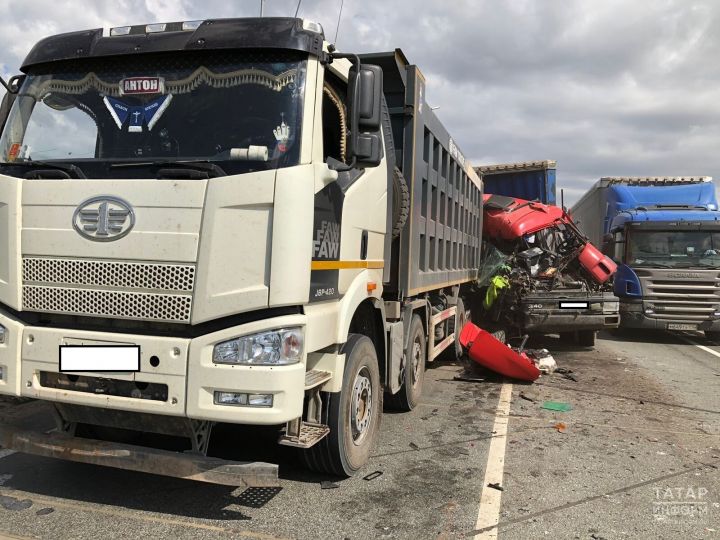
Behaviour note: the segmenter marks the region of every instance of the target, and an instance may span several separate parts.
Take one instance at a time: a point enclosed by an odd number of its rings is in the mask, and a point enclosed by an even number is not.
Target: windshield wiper
[[[26,161],[6,162],[1,165],[8,166],[19,166],[31,168],[42,168],[56,170],[65,172],[65,173],[71,173],[78,179],[85,179],[87,178],[83,171],[77,166],[73,164],[68,164],[55,162],[51,162],[32,160],[28,160]],[[68,179],[71,176],[68,174]]]
[[[157,161],[112,163],[109,168],[126,168],[145,167],[168,168],[186,168],[192,170],[207,172],[209,177],[227,176],[227,173],[219,166],[207,160],[188,160],[182,161],[161,160]]]

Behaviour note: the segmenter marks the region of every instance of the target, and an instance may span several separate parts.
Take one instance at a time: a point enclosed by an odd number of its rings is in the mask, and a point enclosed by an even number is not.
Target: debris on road
[[[15,497],[0,495],[0,506],[6,510],[17,511],[24,510],[29,508],[33,505],[33,501],[29,499],[19,499]]]
[[[549,401],[543,401],[541,408],[543,409],[561,412],[566,412],[571,411],[572,407],[569,403]]]
[[[557,423],[553,426],[558,432],[563,433],[566,431],[566,424],[560,422],[558,423]]]
[[[487,486],[494,489],[501,491],[504,491],[504,488],[498,483],[488,483]]]
[[[413,442],[410,442],[409,445],[413,450],[419,450],[419,446]]]
[[[530,350],[526,351],[527,355],[532,359],[542,373],[550,374],[558,370],[557,363],[554,358],[547,349],[538,349],[536,350]]]
[[[49,507],[45,507],[37,511],[35,514],[39,516],[48,515],[54,512],[54,508]]]
[[[511,378],[527,381],[535,381],[540,375],[540,371],[534,363],[525,353],[517,352],[497,339],[491,334],[468,322],[460,332],[460,342],[467,352],[469,358],[478,364],[493,371]]]
[[[453,380],[457,381],[468,382],[484,382],[486,379],[483,377],[475,377],[470,375],[465,372],[453,376]]]
[[[381,476],[382,476],[383,472],[378,470],[371,473],[362,478],[366,481],[371,481]]]
[[[329,481],[321,481],[321,489],[336,489],[340,487],[339,485],[333,482]]]
[[[533,393],[526,391],[522,391],[518,394],[520,398],[531,402],[537,402],[538,398],[537,394],[533,392]]]

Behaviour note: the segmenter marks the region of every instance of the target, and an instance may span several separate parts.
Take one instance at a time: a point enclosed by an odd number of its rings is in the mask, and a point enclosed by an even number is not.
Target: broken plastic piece
[[[537,359],[537,365],[539,370],[543,373],[549,374],[554,372],[557,368],[557,364],[555,360],[551,355],[548,355]]]
[[[526,355],[515,351],[498,340],[493,335],[468,322],[460,332],[460,343],[467,351],[469,357],[478,364],[491,370],[511,378],[528,381],[535,381],[540,375],[540,371]]]
[[[558,423],[557,423],[553,426],[558,432],[563,433],[564,433],[566,429],[566,425],[564,423],[560,422]]]
[[[543,409],[562,412],[566,412],[571,411],[572,407],[569,403],[549,401],[544,401],[541,407]]]
[[[363,480],[368,481],[374,480],[383,474],[383,472],[378,470],[371,473],[370,473],[364,477],[363,476]]]
[[[504,491],[504,488],[498,483],[488,483],[487,486],[494,489],[501,491]]]

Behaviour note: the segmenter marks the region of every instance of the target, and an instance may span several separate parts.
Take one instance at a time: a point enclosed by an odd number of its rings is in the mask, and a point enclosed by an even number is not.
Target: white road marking
[[[498,530],[496,526],[499,521],[501,498],[502,491],[487,486],[490,484],[497,484],[502,486],[508,424],[512,394],[512,384],[504,383],[501,389],[493,430],[493,437],[490,442],[488,457],[475,530],[488,529],[475,535],[474,539],[496,539],[498,535]]]
[[[674,335],[708,353],[720,358],[720,353],[698,343],[690,339],[682,334],[674,334]]]

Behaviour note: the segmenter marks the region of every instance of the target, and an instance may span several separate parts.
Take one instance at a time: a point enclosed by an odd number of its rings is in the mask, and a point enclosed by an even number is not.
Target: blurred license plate
[[[668,330],[686,330],[688,331],[693,330],[697,330],[698,326],[697,324],[685,324],[669,323],[667,327]]]
[[[59,367],[61,372],[100,372],[104,371],[123,372],[136,372],[140,370],[140,347],[132,345],[62,345],[60,349]]]

